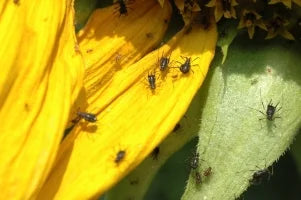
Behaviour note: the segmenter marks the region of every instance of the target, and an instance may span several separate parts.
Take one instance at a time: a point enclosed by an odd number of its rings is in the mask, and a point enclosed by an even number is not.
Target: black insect
[[[165,71],[168,67],[170,61],[170,57],[171,55],[168,57],[164,57],[162,52],[162,55],[160,59],[159,58],[159,63],[160,71]]]
[[[128,9],[132,9],[131,8],[127,6],[134,2],[133,0],[117,0],[116,3],[117,4],[120,6],[115,9],[119,11],[119,16],[123,15],[127,15],[128,13]]]
[[[280,106],[277,110],[277,108],[279,104],[279,102],[274,106],[272,102],[272,98],[270,101],[266,107],[265,107],[263,102],[262,100],[261,93],[261,89],[260,92],[260,96],[263,109],[264,111],[265,109],[265,114],[263,111],[257,110],[258,111],[266,117],[264,118],[258,119],[261,120],[266,119],[270,121],[272,121],[277,118],[282,118],[279,116],[275,116],[275,113],[281,110],[283,108],[281,107]]]
[[[278,116],[274,116],[274,115],[276,112],[277,111],[282,110],[280,109],[283,107],[281,107],[277,110],[277,106],[279,105],[279,102],[274,106],[272,102],[272,98],[267,106],[266,111],[266,113],[263,113],[261,110],[261,113],[265,115],[268,120],[272,121],[276,118],[281,118]],[[265,108],[263,102],[262,103],[264,110]]]
[[[123,15],[127,15],[128,13],[127,6],[124,0],[117,0],[117,2],[119,5],[119,10],[120,16]]]
[[[97,121],[97,119],[96,115],[91,113],[83,112],[78,111],[77,113],[78,117],[76,119],[72,120],[73,123],[77,123],[80,119],[84,119],[85,121],[93,123]]]
[[[126,154],[126,151],[124,150],[120,150],[116,155],[116,157],[114,161],[116,164],[120,163],[124,158]]]
[[[191,61],[191,57],[185,57],[181,56],[181,58],[185,60],[184,63],[181,63],[177,61],[177,62],[181,64],[180,67],[178,67],[183,74],[187,74],[190,70],[192,66],[197,66],[195,65],[191,65],[192,62],[199,58],[200,57],[198,57]]]
[[[277,118],[282,118],[279,116],[275,116],[276,112],[280,111],[282,108],[283,107],[278,107],[278,106],[280,102],[279,102],[275,105],[273,105],[272,100],[272,98],[269,102],[265,108],[265,106],[262,100],[261,93],[261,89],[260,92],[260,97],[263,110],[263,111],[252,108],[250,108],[259,112],[265,116],[266,117],[258,119],[261,120],[259,121],[266,119],[270,121],[274,121]],[[276,127],[275,123],[274,126]]]
[[[198,185],[202,182],[202,178],[200,173],[197,171],[195,173],[195,181],[196,185]]]
[[[264,180],[269,180],[272,174],[273,174],[273,169],[271,172],[267,167],[266,169],[262,169],[257,171],[253,174],[252,179],[248,182],[253,185],[257,185],[262,184],[260,183]]]
[[[157,147],[152,151],[151,155],[153,159],[154,160],[158,160],[158,156],[160,152],[160,148],[158,147]]]
[[[151,91],[152,90],[156,89],[156,78],[155,74],[148,74],[148,80]]]
[[[190,165],[191,169],[197,169],[197,168],[199,164],[199,153],[194,153],[190,161]]]
[[[180,123],[177,123],[174,128],[173,131],[174,132],[175,132],[181,128],[181,127]]]
[[[79,117],[80,118],[81,118],[88,122],[92,122],[93,123],[97,121],[97,118],[95,114],[84,112],[79,112],[78,110],[77,114]]]

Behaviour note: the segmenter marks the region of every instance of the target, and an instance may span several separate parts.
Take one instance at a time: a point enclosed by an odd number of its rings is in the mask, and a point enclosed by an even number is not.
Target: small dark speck
[[[177,123],[174,128],[173,131],[174,132],[175,132],[180,129],[181,126],[180,123]]]
[[[139,180],[137,179],[133,179],[135,180],[130,180],[130,184],[133,185],[137,185],[139,182]]]
[[[272,69],[269,67],[267,67],[267,72],[270,73],[272,72]]]
[[[253,85],[259,82],[258,81],[257,79],[252,79],[251,81],[251,85]]]
[[[30,109],[29,104],[28,105],[26,102],[24,106],[26,111],[29,111]]]
[[[17,6],[20,2],[20,0],[13,0],[14,4],[17,4]]]
[[[225,29],[223,29],[220,33],[220,37],[222,38],[226,37],[226,33],[227,34]]]
[[[146,33],[146,37],[152,39],[154,37],[152,33]]]
[[[89,49],[85,51],[87,52],[85,53],[89,53],[93,52],[93,49]]]
[[[158,156],[160,152],[160,148],[158,147],[157,147],[152,151],[151,155],[153,159],[154,160],[158,160]]]

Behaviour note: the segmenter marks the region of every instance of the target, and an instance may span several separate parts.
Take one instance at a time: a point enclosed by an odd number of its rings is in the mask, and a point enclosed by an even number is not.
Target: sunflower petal
[[[1,47],[0,51],[2,71],[0,77],[0,115],[2,122],[0,130],[0,144],[1,157],[0,176],[1,198],[6,199],[29,199],[34,197],[46,178],[54,159],[69,113],[70,106],[77,95],[81,84],[82,70],[82,61],[81,56],[76,50],[75,37],[73,23],[73,13],[71,1],[60,1],[56,2],[50,1],[17,1],[5,0],[0,3],[1,16],[0,25],[0,35]]]
[[[257,20],[255,23],[255,25],[262,29],[266,31],[268,31],[267,27],[266,26],[262,20]]]
[[[103,108],[98,116],[99,120],[94,126],[83,123],[76,127],[63,143],[58,162],[41,193],[41,199],[72,199],[76,198],[81,199],[96,198],[118,181],[140,163],[167,134],[171,131],[187,109],[194,95],[204,80],[210,63],[213,57],[217,38],[216,28],[213,24],[210,30],[194,29],[187,35],[184,30],[174,36],[172,40],[157,51],[152,52],[136,63],[120,70],[119,74],[115,74],[108,90],[119,91],[119,95],[107,106]],[[181,60],[181,56],[190,56],[194,66],[188,74],[183,74],[177,69],[171,68],[167,74],[161,74],[158,70],[158,56],[163,52],[170,56],[174,63]],[[152,92],[148,86],[147,77],[148,73],[154,73],[157,81],[157,88]],[[125,151],[124,157],[118,162],[117,155],[119,151]],[[98,104],[103,105],[101,96],[94,103],[94,107]],[[52,186],[57,184],[58,188]]]
[[[278,33],[280,34],[280,35],[285,38],[289,40],[295,40],[294,36],[288,31],[289,30],[284,29]]]
[[[85,107],[85,103],[90,105],[101,97],[102,99],[102,105],[98,103],[97,107],[92,107],[92,112],[97,112],[107,105],[118,95],[118,91],[111,90],[107,90],[112,80],[113,75],[122,73],[120,70],[127,67],[141,58],[145,54],[150,51],[162,41],[162,38],[168,26],[168,22],[171,15],[171,7],[167,1],[162,9],[155,0],[150,1],[138,1],[134,4],[130,5],[128,16],[120,16],[116,12],[117,5],[102,9],[96,10],[91,17],[87,25],[79,34],[79,40],[82,51],[86,61],[86,69],[84,81],[86,95],[79,99],[72,113],[76,114],[76,110],[80,107]],[[88,102],[85,101],[87,97]]]
[[[248,27],[248,34],[250,39],[252,39],[254,35],[255,30],[255,26],[250,26],[252,27]]]

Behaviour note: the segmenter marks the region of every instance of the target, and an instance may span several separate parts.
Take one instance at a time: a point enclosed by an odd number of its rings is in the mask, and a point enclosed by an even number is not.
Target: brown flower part
[[[271,39],[277,36],[278,35],[280,35],[285,38],[289,40],[295,40],[294,36],[288,31],[286,27],[289,23],[288,20],[287,20],[280,16],[275,14],[272,20],[267,23],[268,34],[265,39]]]
[[[299,6],[301,6],[301,0],[272,0],[268,3],[271,4],[281,3],[284,4],[286,7],[291,8],[292,2],[293,2]]]
[[[205,6],[210,7],[215,7],[215,11],[214,12],[216,21],[219,21],[223,15],[226,18],[236,18],[236,12],[234,8],[234,6],[236,6],[239,4],[235,1],[237,0],[212,0]]]
[[[272,4],[283,3],[286,7],[291,8],[292,0],[272,0],[267,4]]]
[[[185,24],[190,24],[192,21],[194,13],[200,11],[201,9],[195,0],[176,0],[174,1],[177,7],[180,11],[182,16],[183,16],[183,21],[184,19]]]
[[[238,29],[240,29],[245,27],[248,29],[248,33],[251,40],[252,39],[254,35],[255,29],[256,25],[257,26],[262,29],[267,31],[267,28],[263,21],[261,16],[256,12],[255,11],[243,10],[238,27]]]

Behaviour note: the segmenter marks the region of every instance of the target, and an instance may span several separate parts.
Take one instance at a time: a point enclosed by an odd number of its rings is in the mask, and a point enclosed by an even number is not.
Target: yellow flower
[[[280,16],[276,14],[274,14],[274,16],[267,24],[268,33],[265,39],[271,39],[277,36],[278,35],[280,35],[285,38],[290,40],[294,40],[294,36],[288,31],[286,27],[289,23],[288,20],[287,20]]]
[[[205,6],[211,7],[215,7],[214,13],[215,15],[215,20],[218,22],[221,18],[223,16],[226,18],[236,18],[236,12],[234,8],[234,6],[236,6],[239,4],[235,1],[237,0],[212,0]]]
[[[252,39],[254,35],[256,25],[262,29],[267,31],[267,29],[260,15],[256,12],[255,11],[243,10],[238,27],[238,29],[244,28],[245,26],[248,30],[248,32],[250,39]]]
[[[1,155],[0,178],[1,194],[2,199],[83,199],[96,198],[111,187],[144,159],[160,141],[164,139],[183,115],[196,92],[202,84],[213,56],[217,37],[215,25],[212,23],[209,30],[195,28],[188,34],[181,30],[166,44],[158,49],[152,51],[161,41],[166,31],[171,13],[171,7],[167,0],[162,7],[154,0],[136,2],[130,5],[126,15],[119,16],[119,6],[115,5],[95,11],[84,29],[76,37],[73,24],[74,20],[73,1],[19,1],[5,0],[0,3],[1,12],[0,29],[1,51],[0,51],[2,71],[0,78],[1,94]],[[191,58],[192,65],[197,65],[184,75],[178,68],[171,68],[164,72],[159,71],[158,60],[161,55],[170,57],[171,61],[183,62],[180,56]],[[77,111],[95,114],[98,120],[93,124],[82,119],[75,124],[70,123],[77,117]],[[148,81],[148,75],[156,75],[156,88],[151,90]],[[65,129],[74,126],[65,139],[61,141]]]

